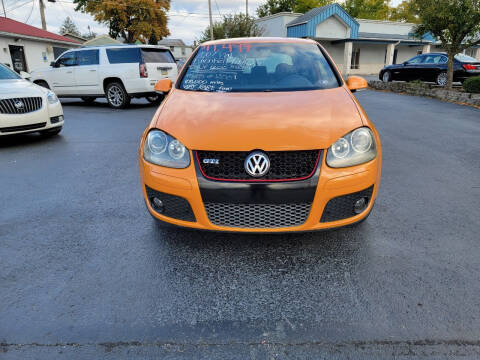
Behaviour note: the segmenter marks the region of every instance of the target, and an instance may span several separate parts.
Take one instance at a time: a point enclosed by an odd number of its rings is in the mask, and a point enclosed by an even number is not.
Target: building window
[[[352,51],[351,65],[351,69],[360,69],[360,48],[354,48]]]
[[[422,55],[423,51],[421,50],[417,50],[417,55]]]
[[[186,51],[185,47],[182,47],[181,50],[182,55],[185,56],[186,55]]]

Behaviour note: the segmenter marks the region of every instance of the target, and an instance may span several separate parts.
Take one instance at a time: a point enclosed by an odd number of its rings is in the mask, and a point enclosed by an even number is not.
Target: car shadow
[[[98,99],[91,103],[84,102],[83,100],[74,98],[76,99],[61,99],[62,106],[65,107],[76,106],[74,107],[94,108],[98,108],[114,110],[116,109],[111,109],[105,99]],[[133,99],[127,108],[123,109],[117,109],[119,110],[126,111],[134,109],[140,109],[145,108],[158,107],[160,104],[152,104],[142,99]]]

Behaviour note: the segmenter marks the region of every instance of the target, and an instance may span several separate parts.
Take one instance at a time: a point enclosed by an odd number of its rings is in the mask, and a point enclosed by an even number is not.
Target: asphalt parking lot
[[[139,101],[126,111],[112,111],[104,104],[89,106],[74,100],[63,101],[66,124],[61,136],[48,139],[28,135],[0,140],[0,359],[346,359],[452,359],[478,359],[480,355],[480,160],[480,110],[435,100],[367,90],[356,95],[381,134],[383,146],[383,172],[380,194],[370,218],[358,228],[297,235],[251,235],[217,234],[158,228],[146,210],[139,190],[137,151],[140,135],[156,109]]]

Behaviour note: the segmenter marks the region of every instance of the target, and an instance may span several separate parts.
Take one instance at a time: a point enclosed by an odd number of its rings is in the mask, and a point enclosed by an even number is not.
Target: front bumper
[[[236,203],[241,202],[237,199],[250,195],[254,198],[258,195],[259,188],[225,182],[219,182],[207,180],[200,175],[194,164],[185,169],[173,169],[157,166],[144,161],[140,153],[139,161],[142,190],[146,205],[152,216],[164,222],[179,226],[205,230],[236,232],[297,232],[321,230],[335,228],[353,224],[362,220],[368,215],[372,208],[378,192],[381,172],[381,152],[379,151],[377,158],[367,163],[348,168],[338,169],[329,168],[325,162],[325,152],[323,153],[312,193],[313,200],[308,208],[305,218],[298,222],[287,220],[288,226],[272,227],[267,216],[273,216],[283,210],[286,217],[292,209],[277,208],[273,207],[263,216],[267,217],[261,224],[269,224],[269,227],[255,227],[255,223],[248,223],[248,226],[226,226],[213,223],[219,218],[213,218],[211,207],[207,215],[206,206],[210,206],[205,200],[206,195],[205,188],[211,186],[210,196],[218,196],[228,203],[228,192],[221,192],[230,186],[237,186],[237,190],[229,194],[235,194],[231,200]],[[363,212],[357,215],[351,213],[349,217],[337,220],[332,212],[349,198],[343,195],[357,194],[369,197],[368,205]],[[300,183],[287,188],[285,183],[257,185],[260,186],[272,186],[268,194],[273,194],[271,203],[280,203],[286,198],[292,198],[296,196],[306,196],[305,191],[309,192],[309,184],[305,184],[302,191]],[[165,212],[155,210],[152,206],[151,199],[155,191],[174,196],[178,201],[169,205],[165,203]],[[180,203],[188,204],[190,209],[180,215],[168,213],[167,208],[172,209],[172,204],[177,212]],[[232,211],[236,213],[239,219],[245,219],[245,209],[236,205]],[[257,206],[251,214],[257,214],[263,210]],[[298,213],[305,214],[305,208],[296,209]],[[305,203],[298,199],[297,204]],[[169,197],[167,201],[173,200]]]
[[[41,109],[33,112],[21,114],[0,114],[0,136],[4,136],[43,131],[64,126],[63,111],[60,101],[54,104],[48,104],[46,99],[44,99],[44,103]]]

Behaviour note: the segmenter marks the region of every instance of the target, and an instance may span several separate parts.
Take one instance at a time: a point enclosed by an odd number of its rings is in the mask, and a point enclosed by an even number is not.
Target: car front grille
[[[265,152],[270,161],[270,169],[267,174],[259,178],[254,178],[245,172],[244,161],[251,152],[245,151],[232,152],[228,151],[196,151],[197,161],[203,175],[211,180],[258,181],[272,180],[273,181],[289,181],[306,179],[314,174],[316,167],[318,163],[321,151],[317,150],[306,150],[302,151],[275,151]],[[204,159],[213,160],[218,160],[218,164],[214,163],[204,163]]]
[[[26,97],[22,98],[18,98],[0,99],[0,114],[23,114],[33,112],[39,110],[42,106],[42,97]]]
[[[0,128],[0,132],[4,133],[8,133],[21,131],[25,131],[38,129],[42,128],[46,126],[46,122],[42,122],[44,123],[40,123],[25,125],[8,127],[4,127]]]
[[[219,226],[238,228],[276,228],[300,226],[305,223],[310,213],[311,203],[270,204],[239,204],[217,203],[205,203],[205,208],[209,219],[211,223]]]

